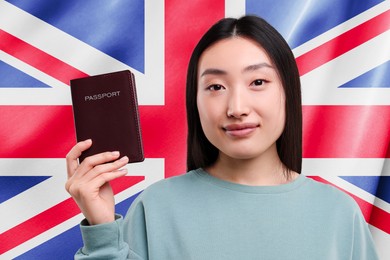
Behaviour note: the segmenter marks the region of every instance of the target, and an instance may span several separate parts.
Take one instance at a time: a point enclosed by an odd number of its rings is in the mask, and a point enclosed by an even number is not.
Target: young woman
[[[190,60],[187,79],[188,154],[187,165],[189,172],[180,176],[166,179],[150,186],[134,201],[125,219],[114,213],[114,200],[109,181],[126,174],[126,170],[120,170],[128,161],[127,157],[119,158],[118,152],[109,152],[91,156],[78,165],[77,160],[81,153],[93,144],[90,140],[76,144],[67,156],[68,180],[66,187],[79,206],[86,218],[81,224],[84,246],[76,254],[77,259],[265,259],[377,259],[372,239],[366,223],[357,205],[350,197],[333,187],[316,182],[300,174],[301,169],[302,125],[300,85],[298,70],[291,50],[278,32],[260,17],[246,16],[239,19],[223,19],[213,26],[202,38],[196,47]]]

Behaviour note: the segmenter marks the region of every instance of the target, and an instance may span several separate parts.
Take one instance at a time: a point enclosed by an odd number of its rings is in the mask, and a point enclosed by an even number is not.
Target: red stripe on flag
[[[145,108],[144,110],[147,114],[148,122],[143,122],[147,127],[144,131],[153,132],[148,135],[154,138],[150,140],[145,140],[145,142],[155,142],[154,147],[159,154],[163,154],[166,160],[165,169],[165,175],[167,177],[184,173],[185,169],[186,153],[186,134],[185,95],[186,78],[188,62],[193,49],[204,33],[217,21],[225,16],[225,0],[219,0],[211,1],[207,0],[189,1],[173,0],[165,0],[165,105],[163,109],[152,111]],[[154,120],[161,122],[162,132],[152,124]],[[160,136],[164,133],[164,137]]]
[[[0,158],[64,158],[76,141],[73,115],[71,106],[0,106],[0,141],[1,145],[0,154]],[[185,153],[185,115],[179,116],[175,106],[140,106],[139,110],[145,154],[146,158],[164,158],[168,156],[179,158]],[[178,150],[179,143],[183,148]],[[183,164],[181,164],[181,171],[183,171]],[[174,110],[170,114],[169,109]],[[175,131],[171,131],[174,127]]]
[[[70,79],[84,77],[88,76],[87,74],[50,55],[20,39],[0,29],[0,50],[1,50],[30,65],[56,79],[68,85]]]
[[[0,141],[1,145],[0,154],[0,158],[64,158],[67,153],[76,142],[72,110],[71,106],[0,106]]]
[[[0,106],[0,141],[1,145],[0,154],[0,158],[64,158],[76,141],[73,115],[71,106]],[[180,136],[183,140],[183,145],[185,148],[185,122],[182,121],[176,122],[179,116],[172,117],[164,106],[140,106],[139,112],[140,112],[142,132],[145,154],[146,158],[164,158],[167,154],[177,155],[178,146],[177,141]],[[171,130],[174,124],[177,131],[180,129],[180,133]],[[175,142],[176,145],[169,145]]]
[[[145,142],[155,142],[158,150],[166,158],[165,169],[166,177],[180,174],[185,172],[186,148],[186,131],[185,98],[186,73],[189,60],[193,49],[201,37],[212,24],[224,17],[225,8],[225,0],[219,0],[211,1],[207,0],[187,1],[175,0],[165,0],[165,105],[163,109],[154,110],[146,108],[142,108],[149,121],[146,125],[145,130],[152,139],[148,140],[145,137]],[[162,130],[159,130],[160,125],[153,125],[154,120],[161,122]]]
[[[390,106],[303,106],[303,158],[390,158],[390,130]]]
[[[363,23],[331,40],[296,58],[299,70],[301,76],[351,50],[356,47],[386,31],[390,28],[390,10],[385,12]]]
[[[320,177],[316,176],[308,176],[311,178],[317,181],[324,183],[329,184],[339,189],[348,194],[356,201],[360,208],[364,216],[364,217],[368,223],[380,229],[388,234],[390,234],[390,213],[387,212],[366,201],[347,191]]]
[[[10,229],[0,234],[0,241],[3,241],[0,245],[0,255],[36,236],[64,222],[80,213],[80,211],[77,205],[71,197],[62,202]],[[145,176],[125,176],[111,182],[115,194],[116,194],[144,180]]]

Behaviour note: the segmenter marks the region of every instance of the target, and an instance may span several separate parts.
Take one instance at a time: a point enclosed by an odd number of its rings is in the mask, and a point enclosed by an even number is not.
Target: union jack
[[[390,1],[373,0],[369,1],[343,0],[318,1],[302,0],[296,1],[242,0],[154,1],[148,0],[107,2],[90,0],[82,1],[73,0],[61,1],[40,0],[34,1],[0,0],[0,210],[1,214],[0,235],[0,259],[71,259],[82,243],[78,225],[83,216],[65,190],[66,174],[64,156],[75,143],[75,137],[69,87],[69,79],[127,69],[135,73],[146,161],[142,163],[128,165],[129,175],[113,182],[118,213],[124,214],[137,194],[156,181],[185,172],[186,135],[184,94],[186,68],[192,49],[203,33],[215,22],[225,16],[239,17],[244,14],[256,14],[265,18],[281,32],[290,45],[297,59],[302,81],[304,124],[304,148],[303,173],[319,181],[332,184],[350,194],[358,203],[370,227],[381,258],[390,258],[390,209],[390,87],[389,83],[390,67]]]

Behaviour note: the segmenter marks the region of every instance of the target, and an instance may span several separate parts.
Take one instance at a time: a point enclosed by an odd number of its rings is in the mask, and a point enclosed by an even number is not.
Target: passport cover
[[[121,157],[127,155],[130,163],[143,161],[144,157],[139,117],[135,81],[134,75],[128,70],[115,72],[82,78],[74,79],[70,81],[73,110],[77,142],[92,138],[92,146],[87,150],[83,152],[79,159],[80,164],[88,156],[103,152],[112,151],[120,151]]]

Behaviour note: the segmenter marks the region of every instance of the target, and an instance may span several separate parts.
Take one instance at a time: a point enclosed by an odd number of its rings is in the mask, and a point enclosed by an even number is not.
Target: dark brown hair
[[[186,91],[186,101],[188,132],[187,143],[187,170],[207,167],[213,164],[217,159],[219,152],[217,148],[209,142],[204,133],[201,126],[197,104],[197,76],[199,59],[203,52],[213,44],[223,39],[234,37],[238,36],[254,40],[263,48],[270,58],[277,70],[282,83],[286,99],[285,105],[286,119],[283,132],[276,142],[278,154],[284,166],[287,173],[291,171],[301,172],[302,154],[302,116],[300,79],[297,66],[292,51],[281,35],[269,24],[261,18],[254,16],[244,16],[239,19],[229,18],[224,18],[212,26],[204,35],[200,40],[193,52],[190,60],[187,74]]]

